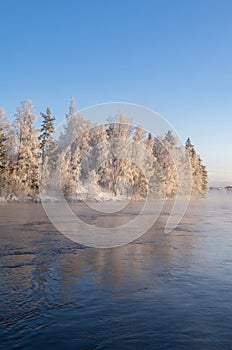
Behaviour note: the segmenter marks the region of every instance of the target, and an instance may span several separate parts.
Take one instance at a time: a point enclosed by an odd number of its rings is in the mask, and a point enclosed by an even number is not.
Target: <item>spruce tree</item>
[[[207,194],[208,190],[208,178],[206,168],[202,163],[202,161],[200,157],[196,152],[194,146],[191,141],[189,137],[186,142],[185,148],[186,150],[186,154],[189,159],[190,164],[192,172],[192,195],[195,196],[199,196],[203,197]]]
[[[42,124],[40,131],[40,137],[39,135],[41,154],[42,164],[42,168],[44,167],[43,166],[46,154],[47,154],[51,157],[54,152],[55,152],[56,148],[56,143],[55,143],[52,135],[55,131],[54,122],[56,118],[53,116],[52,118],[51,112],[49,107],[47,107],[46,112],[47,113],[40,113],[43,119]]]

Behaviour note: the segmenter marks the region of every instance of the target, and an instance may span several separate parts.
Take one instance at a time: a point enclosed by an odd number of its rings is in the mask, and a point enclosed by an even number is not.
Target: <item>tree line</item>
[[[148,192],[156,198],[173,198],[178,194],[184,195],[188,192],[191,184],[191,195],[201,197],[206,195],[208,191],[207,171],[189,138],[186,142],[185,147],[180,146],[176,137],[169,130],[165,135],[155,136],[145,131],[142,126],[134,126],[132,120],[123,115],[108,119],[104,125],[96,125],[79,114],[76,108],[74,99],[72,99],[70,105],[62,131],[55,137],[55,118],[52,114],[50,108],[41,114],[42,123],[40,129],[36,128],[37,117],[34,113],[34,108],[31,101],[24,101],[16,110],[14,121],[10,122],[3,109],[0,109],[0,197],[7,200],[31,198],[38,199],[42,188],[46,193],[52,194],[52,190],[59,187],[66,198],[80,199],[87,195],[91,199],[97,198],[103,193],[113,196],[132,196],[136,199],[145,198]]]

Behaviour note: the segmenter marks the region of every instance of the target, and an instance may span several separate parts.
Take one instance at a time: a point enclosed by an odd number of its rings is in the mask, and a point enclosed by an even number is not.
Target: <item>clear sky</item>
[[[0,49],[0,104],[11,118],[21,101],[30,99],[34,102],[37,114],[49,105],[59,121],[63,119],[69,105],[70,97],[75,97],[79,109],[103,102],[124,101],[143,105],[156,111],[164,117],[175,127],[181,138],[186,139],[189,135],[208,168],[211,184],[222,181],[232,183],[232,0],[55,0],[0,0]]]

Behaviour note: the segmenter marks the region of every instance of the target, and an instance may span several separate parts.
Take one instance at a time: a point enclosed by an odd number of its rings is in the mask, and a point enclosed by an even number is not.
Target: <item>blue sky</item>
[[[95,104],[114,101],[121,101],[140,104],[157,111],[171,123],[183,139],[190,137],[208,167],[211,183],[221,182],[232,182],[232,55],[232,2],[228,0],[84,0],[46,0],[0,0],[0,44],[1,50],[0,63],[0,104],[11,118],[22,100],[30,99],[34,102],[37,114],[49,105],[60,122],[68,109],[70,98],[75,97],[79,109]]]

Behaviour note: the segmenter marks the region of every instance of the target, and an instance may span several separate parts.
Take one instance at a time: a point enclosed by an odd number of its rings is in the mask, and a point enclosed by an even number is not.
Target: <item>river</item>
[[[171,234],[163,234],[163,221],[169,213],[163,212],[159,220],[146,234],[136,241],[122,247],[107,249],[87,248],[69,240],[55,229],[49,221],[41,205],[37,203],[9,203],[0,205],[0,349],[72,349],[85,350],[112,349],[136,349],[169,350],[178,349],[217,350],[232,349],[232,194],[224,192],[212,192],[206,200],[192,201],[186,214],[180,223]],[[81,204],[72,204],[78,208],[83,208]],[[103,226],[107,226],[107,216],[104,220]]]

